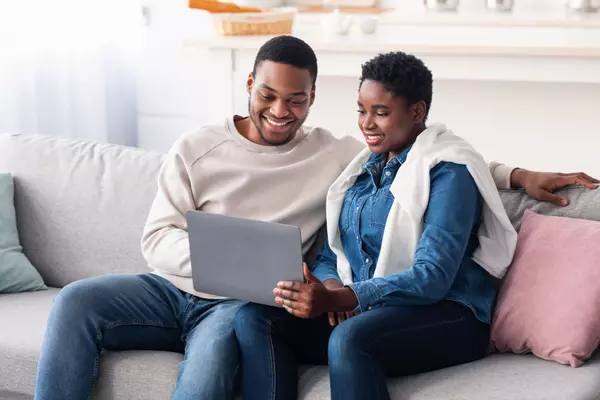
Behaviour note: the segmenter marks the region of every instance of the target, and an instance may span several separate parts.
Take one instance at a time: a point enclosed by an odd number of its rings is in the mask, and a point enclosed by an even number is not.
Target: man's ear
[[[249,73],[246,84],[247,93],[250,95],[254,84],[254,79],[252,71],[251,73]]]
[[[427,106],[424,101],[419,101],[412,106],[413,116],[413,121],[418,124],[422,123],[425,119],[425,118],[427,111]]]
[[[310,94],[310,101],[309,106],[312,106],[315,100],[315,86],[313,86],[313,87]]]

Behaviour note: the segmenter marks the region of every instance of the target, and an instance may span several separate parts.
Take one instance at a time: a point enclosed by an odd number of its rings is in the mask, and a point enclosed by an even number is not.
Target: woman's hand
[[[579,185],[584,186],[590,189],[596,189],[600,181],[584,173],[570,173],[566,174],[562,173],[536,172],[523,169],[515,169],[511,176],[511,186],[524,188],[531,197],[539,201],[548,201],[560,206],[565,206],[569,204],[568,198],[554,194],[554,191],[570,185]]]
[[[344,312],[328,312],[328,318],[330,326],[335,326],[352,317],[356,315],[354,312],[350,311]],[[339,289],[343,288],[343,284],[339,281],[334,279],[330,279],[326,281],[325,280],[324,285],[329,289]]]
[[[273,291],[276,296],[275,301],[287,310],[291,314],[301,318],[311,318],[322,315],[326,312],[337,312],[344,313],[352,310],[357,306],[358,302],[354,293],[351,289],[342,287],[334,288],[332,283],[328,281],[329,288],[311,273],[306,264],[304,264],[304,272],[306,283],[289,281],[279,282],[277,286]]]

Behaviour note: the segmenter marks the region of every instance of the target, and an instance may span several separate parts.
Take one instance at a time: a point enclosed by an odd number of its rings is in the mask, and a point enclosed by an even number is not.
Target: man
[[[309,252],[325,219],[325,199],[328,188],[355,155],[363,148],[363,144],[352,138],[336,139],[325,129],[302,126],[315,99],[317,68],[316,55],[306,43],[288,35],[268,40],[257,53],[253,72],[248,76],[249,117],[232,116],[221,125],[207,126],[180,138],[167,155],[158,177],[158,190],[142,236],[142,251],[154,273],[95,277],[70,284],[57,296],[49,320],[38,369],[36,400],[90,399],[97,376],[101,350],[151,349],[184,352],[185,358],[181,365],[172,399],[228,399],[233,397],[233,382],[238,366],[238,347],[234,332],[234,317],[243,302],[195,292],[193,288],[185,212],[191,209],[294,225],[301,227],[304,252]],[[523,186],[537,198],[558,201],[551,192],[556,188],[575,183],[592,186],[592,179],[583,174],[562,175],[537,173],[494,164],[492,170],[499,187]]]

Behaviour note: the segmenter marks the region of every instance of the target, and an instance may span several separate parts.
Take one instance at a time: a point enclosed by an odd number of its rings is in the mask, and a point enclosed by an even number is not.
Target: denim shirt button
[[[390,176],[391,174],[391,172],[390,171],[386,171],[385,174],[386,176]]]

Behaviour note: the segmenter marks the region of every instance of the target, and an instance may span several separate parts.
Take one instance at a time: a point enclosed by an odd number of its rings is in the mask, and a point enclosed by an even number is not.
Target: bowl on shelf
[[[254,35],[279,35],[292,33],[296,12],[296,8],[278,8],[280,9],[267,10],[260,12],[234,13],[215,13],[211,14],[213,25],[218,34],[225,36]]]
[[[514,4],[514,0],[487,0],[485,1],[486,5],[486,9],[490,11],[501,12],[509,12],[513,10]]]
[[[568,10],[581,13],[594,13],[600,11],[600,0],[567,0],[567,6]]]
[[[459,6],[460,0],[424,0],[424,5],[427,9],[436,11],[447,12],[457,11]]]

